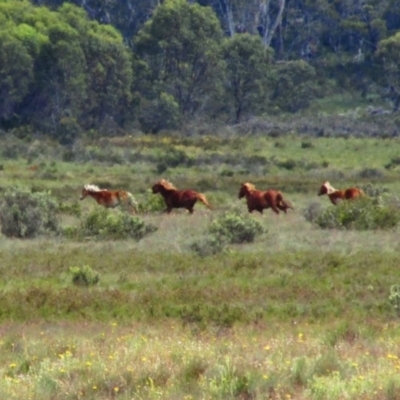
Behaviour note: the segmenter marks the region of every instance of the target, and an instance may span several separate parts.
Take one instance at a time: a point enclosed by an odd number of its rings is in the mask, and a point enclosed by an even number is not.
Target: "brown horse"
[[[261,191],[257,190],[253,184],[249,183],[242,183],[240,190],[238,195],[239,199],[246,197],[248,210],[250,213],[255,210],[263,214],[263,209],[271,208],[276,214],[279,214],[279,209],[287,213],[287,209],[294,209],[283,198],[282,192],[274,190]]]
[[[165,179],[161,179],[152,186],[152,193],[160,193],[163,197],[167,207],[165,212],[170,213],[173,208],[184,208],[188,210],[191,215],[194,211],[193,209],[198,199],[211,210],[211,207],[206,198],[204,194],[189,189],[187,190],[177,190],[174,185],[173,185]]]
[[[357,198],[364,195],[364,193],[361,189],[357,188],[350,188],[343,190],[337,190],[327,181],[322,184],[318,193],[318,196],[321,196],[327,194],[332,204],[337,205],[339,200],[349,200]]]
[[[83,187],[81,194],[80,200],[85,199],[88,195],[95,199],[98,204],[103,206],[107,208],[114,208],[120,205],[127,205],[131,212],[137,212],[138,208],[138,205],[134,198],[132,194],[126,191],[120,190],[114,191],[110,191],[105,189],[101,189],[95,185],[89,184]]]

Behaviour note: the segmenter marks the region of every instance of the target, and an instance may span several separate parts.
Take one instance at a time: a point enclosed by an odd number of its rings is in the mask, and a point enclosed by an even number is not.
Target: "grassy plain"
[[[400,399],[400,340],[399,317],[389,300],[390,286],[399,283],[400,254],[399,227],[389,231],[322,230],[304,219],[303,210],[315,201],[329,208],[328,199],[315,196],[320,184],[327,179],[336,187],[355,185],[385,189],[395,198],[400,195],[398,139],[315,138],[286,135],[282,137],[219,137],[205,136],[189,138],[138,136],[111,139],[79,145],[68,152],[49,143],[35,142],[26,147],[16,142],[9,143],[1,161],[0,186],[2,190],[19,185],[38,190],[50,190],[63,206],[63,225],[77,226],[82,217],[97,206],[91,198],[78,203],[81,187],[86,183],[129,190],[142,203],[154,201],[148,190],[152,183],[162,177],[170,179],[179,187],[192,187],[205,193],[213,205],[212,212],[197,204],[195,214],[190,216],[178,209],[170,216],[144,212],[140,217],[158,227],[156,232],[139,241],[76,241],[60,237],[23,240],[0,237],[0,398],[9,399],[327,399]],[[213,218],[231,208],[243,210],[245,215],[262,223],[266,230],[254,243],[230,246],[227,252],[202,258],[192,252],[189,245],[203,239]],[[247,180],[262,188],[272,187],[282,190],[295,209],[286,215],[275,215],[268,210],[263,215],[246,215],[245,203],[237,199],[239,184]],[[72,285],[69,267],[89,265],[100,274],[100,282],[96,286],[85,288]],[[19,155],[11,157],[13,146],[19,146]]]

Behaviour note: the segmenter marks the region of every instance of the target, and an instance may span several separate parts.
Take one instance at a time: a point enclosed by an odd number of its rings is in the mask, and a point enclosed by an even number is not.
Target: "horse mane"
[[[256,189],[255,185],[248,182],[244,183],[242,183],[242,186],[246,188],[248,192],[252,191],[256,190]]]
[[[91,184],[86,184],[85,186],[84,184],[84,189],[90,192],[99,192],[103,190],[98,187],[98,186]]]
[[[164,189],[169,190],[177,190],[177,188],[170,182],[164,179],[160,179],[156,184],[162,186]]]
[[[328,195],[333,193],[337,191],[336,190],[329,182],[330,181],[325,181],[322,186],[324,186],[326,188],[327,192]]]

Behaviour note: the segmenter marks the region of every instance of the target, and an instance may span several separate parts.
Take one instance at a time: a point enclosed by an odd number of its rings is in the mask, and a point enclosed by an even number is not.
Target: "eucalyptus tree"
[[[34,57],[30,54],[29,50],[19,38],[15,31],[25,27],[12,26],[8,24],[7,29],[0,29],[0,119],[4,122],[9,121],[16,115],[18,106],[29,91],[29,86],[33,83],[34,69]]]
[[[100,128],[108,119],[116,126],[122,126],[131,116],[130,104],[132,80],[131,50],[126,46],[120,33],[109,25],[102,25],[95,21],[90,21],[85,11],[81,8],[66,3],[55,11],[45,7],[36,7],[26,0],[18,1],[4,0],[0,2],[0,44],[0,67],[1,119],[4,126],[12,124],[29,124],[41,131],[58,136],[68,136],[67,141],[73,140],[81,129]]]
[[[400,32],[399,32],[382,41],[379,44],[377,54],[377,59],[380,63],[382,67],[382,72],[380,75],[379,82],[387,88],[387,95],[392,101],[396,110],[400,109],[400,36]]]
[[[276,81],[272,98],[273,103],[279,107],[283,111],[294,113],[309,106],[310,102],[315,95],[316,83],[315,83],[317,75],[316,74],[315,68],[305,61],[303,60],[295,60],[277,64],[276,69],[276,75],[278,78]]]
[[[33,3],[39,5],[45,5],[53,9],[55,9],[67,2],[78,6],[85,10],[90,19],[95,20],[102,24],[110,24],[120,31],[126,41],[130,41],[132,37],[136,34],[141,27],[152,15],[154,8],[162,1],[158,0],[67,0],[32,0]]]
[[[227,98],[232,107],[235,123],[239,122],[243,114],[251,113],[254,114],[263,109],[267,102],[268,95],[271,89],[268,80],[271,70],[273,51],[269,48],[265,47],[260,37],[245,33],[236,35],[234,37],[225,39],[223,45],[223,53],[226,64],[226,88]]]
[[[182,120],[202,111],[221,91],[224,65],[221,55],[221,48],[222,34],[219,22],[211,8],[189,3],[185,0],[165,0],[155,11],[153,16],[145,25],[138,35],[135,42],[135,48],[140,58],[148,64],[148,79],[151,84],[151,90],[143,94],[148,100],[159,101],[162,92],[171,96],[163,96],[163,100],[174,101],[178,105],[179,115]]]
[[[81,87],[86,87],[86,99],[82,107],[83,112],[80,118],[81,122],[85,128],[97,128],[108,120],[118,125],[123,125],[125,121],[130,119],[130,106],[132,78],[131,50],[124,44],[122,36],[112,25],[102,25],[94,21],[88,21],[83,10],[69,4],[65,4],[58,10],[61,17],[78,32],[80,39],[79,47],[84,52],[86,73]]]

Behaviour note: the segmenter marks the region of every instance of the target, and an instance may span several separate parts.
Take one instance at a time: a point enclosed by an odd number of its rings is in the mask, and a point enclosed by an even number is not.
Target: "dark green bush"
[[[253,242],[256,236],[263,233],[264,229],[259,222],[255,220],[249,215],[245,216],[236,211],[229,211],[213,220],[209,228],[209,232],[216,238],[221,241],[225,241],[230,244],[247,243]]]
[[[165,201],[164,200],[162,196],[158,195],[154,195],[150,189],[145,192],[145,194],[143,198],[142,198],[138,204],[138,211],[142,213],[153,212],[160,212],[166,209]]]
[[[87,265],[86,265],[81,268],[79,267],[72,267],[70,268],[70,272],[72,276],[72,283],[78,286],[87,286],[85,287],[96,285],[99,281],[99,274],[89,266]]]
[[[6,237],[29,238],[35,237],[41,234],[54,234],[59,233],[60,229],[59,210],[59,206],[53,197],[47,192],[39,192],[33,193],[29,190],[23,188],[9,189],[5,194],[0,204],[0,215],[1,231]]]
[[[180,124],[179,117],[179,107],[172,96],[162,92],[159,97],[152,100],[141,99],[139,114],[139,122],[142,130],[146,133],[151,133],[155,134],[164,129],[178,129]]]
[[[342,201],[338,206],[331,206],[326,209],[315,219],[315,223],[320,227],[324,229],[351,229],[360,230],[389,229],[393,228],[400,222],[400,209],[387,203],[380,197],[374,198],[368,197],[364,197],[350,201]]]
[[[119,210],[111,210],[103,208],[96,208],[85,217],[81,223],[80,229],[76,230],[69,229],[68,236],[76,236],[91,237],[101,239],[114,239],[114,240],[131,238],[138,241],[147,235],[157,230],[155,226],[150,224],[146,224],[143,220],[137,217]]]

